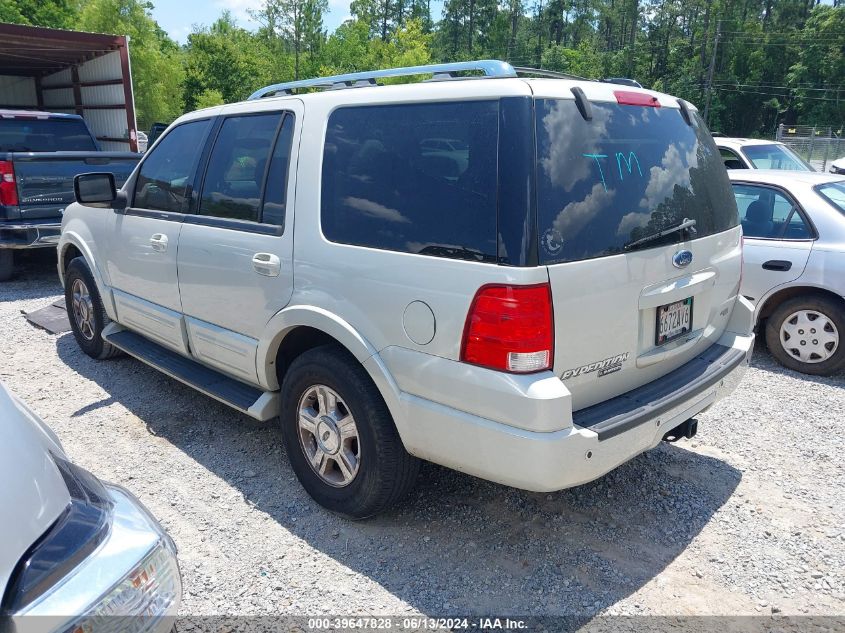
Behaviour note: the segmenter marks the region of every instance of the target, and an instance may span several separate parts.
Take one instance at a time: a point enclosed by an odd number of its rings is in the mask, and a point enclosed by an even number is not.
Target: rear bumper
[[[18,221],[14,223],[0,223],[0,248],[11,249],[22,249],[46,247],[56,247],[61,233],[61,222],[34,222],[26,223]]]
[[[734,390],[747,368],[754,347],[754,335],[725,334],[708,351],[670,375],[607,402],[573,413],[571,424],[560,430],[545,432],[531,431],[481,417],[402,391],[399,397],[402,419],[396,423],[408,451],[420,457],[485,479],[527,490],[545,492],[568,488],[594,479],[660,443],[665,433],[698,414]]]

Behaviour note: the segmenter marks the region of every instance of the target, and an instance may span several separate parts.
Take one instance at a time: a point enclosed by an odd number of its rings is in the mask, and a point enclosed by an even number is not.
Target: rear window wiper
[[[695,231],[696,220],[685,218],[682,222],[677,225],[628,243],[623,246],[623,250],[630,250],[639,245],[658,239],[662,237],[676,232],[688,230],[694,235]]]

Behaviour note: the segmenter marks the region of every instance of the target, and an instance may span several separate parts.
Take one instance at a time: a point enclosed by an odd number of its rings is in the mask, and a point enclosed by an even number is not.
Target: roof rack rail
[[[456,73],[477,71],[489,78],[516,77],[517,73],[510,64],[496,60],[477,60],[479,61],[460,62],[378,70],[323,77],[276,84],[264,87],[254,92],[247,100],[254,100],[279,94],[291,94],[294,89],[308,88],[331,89],[374,85],[376,80],[380,78],[409,76],[425,74],[433,74],[435,79],[453,78]]]
[[[572,74],[549,70],[526,67],[515,67],[514,69],[518,75],[526,75],[544,78],[568,79],[586,81],[596,81],[584,77]]]

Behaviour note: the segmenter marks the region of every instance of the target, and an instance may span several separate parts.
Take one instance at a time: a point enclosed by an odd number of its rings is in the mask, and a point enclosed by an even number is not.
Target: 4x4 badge
[[[682,268],[687,266],[691,263],[693,259],[693,255],[691,251],[687,250],[682,250],[675,253],[672,262],[674,266],[678,268]]]

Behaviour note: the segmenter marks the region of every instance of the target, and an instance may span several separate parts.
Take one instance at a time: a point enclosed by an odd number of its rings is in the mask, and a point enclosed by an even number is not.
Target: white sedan
[[[728,170],[741,169],[765,169],[814,172],[814,168],[784,144],[780,142],[766,140],[715,136],[714,141],[720,152],[724,165]]]
[[[29,409],[0,385],[0,505],[4,512],[0,530],[0,631],[120,631],[124,633],[163,633],[170,630],[181,599],[181,581],[173,541],[135,497],[122,488],[101,481],[69,460],[53,432]]]
[[[772,354],[785,366],[808,374],[829,375],[845,367],[845,177],[815,172],[789,172],[769,170],[729,170],[744,233],[744,264],[741,291],[755,306],[758,325],[765,330],[766,342]]]

